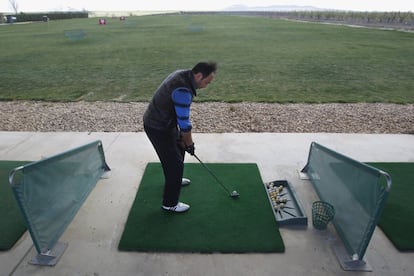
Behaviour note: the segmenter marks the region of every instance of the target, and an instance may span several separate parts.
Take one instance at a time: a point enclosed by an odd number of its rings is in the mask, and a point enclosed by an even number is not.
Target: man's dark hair
[[[203,77],[204,78],[205,78],[211,74],[211,73],[216,72],[217,68],[217,63],[215,62],[201,62],[197,64],[192,68],[192,72],[195,74],[200,73],[202,73]]]

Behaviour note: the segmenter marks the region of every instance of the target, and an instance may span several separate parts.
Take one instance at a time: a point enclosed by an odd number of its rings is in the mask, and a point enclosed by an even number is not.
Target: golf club
[[[231,198],[235,199],[239,197],[239,193],[238,192],[234,190],[235,191],[230,192],[225,186],[211,170],[200,160],[196,154],[193,155],[200,163],[214,178],[221,186],[227,193],[229,193]]]

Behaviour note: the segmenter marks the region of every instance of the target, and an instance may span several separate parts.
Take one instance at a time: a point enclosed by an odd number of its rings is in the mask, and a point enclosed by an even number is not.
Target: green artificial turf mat
[[[392,181],[391,190],[379,222],[379,226],[385,234],[399,251],[410,251],[414,250],[414,221],[413,217],[414,211],[414,206],[413,202],[414,194],[414,163],[368,163],[369,165],[382,170],[390,174]]]
[[[212,163],[207,165],[230,190],[237,190],[240,194],[239,199],[233,199],[229,195],[200,164],[186,163],[184,176],[191,179],[191,185],[182,188],[180,201],[190,204],[191,207],[188,212],[179,214],[172,213],[161,210],[163,185],[164,179],[160,163],[149,163],[146,168],[135,199],[129,214],[119,245],[119,250],[130,251],[157,252],[190,252],[211,253],[216,252],[229,253],[264,252],[284,252],[284,245],[265,190],[258,168],[256,164],[220,164]]]
[[[28,163],[27,161],[0,161],[0,250],[2,251],[10,249],[22,235],[26,231],[26,227],[24,221],[17,203],[15,199],[11,188],[8,181],[9,173],[15,168],[21,165]]]

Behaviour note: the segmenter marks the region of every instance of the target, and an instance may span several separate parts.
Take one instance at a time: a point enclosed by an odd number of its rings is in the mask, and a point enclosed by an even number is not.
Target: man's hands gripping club
[[[191,131],[189,132],[182,132],[180,136],[181,136],[181,139],[180,144],[183,149],[191,155],[194,156],[195,150],[194,141],[193,143]]]
[[[193,144],[192,142],[192,144],[185,147],[185,151],[189,153],[190,155],[194,156],[195,152],[194,142]]]

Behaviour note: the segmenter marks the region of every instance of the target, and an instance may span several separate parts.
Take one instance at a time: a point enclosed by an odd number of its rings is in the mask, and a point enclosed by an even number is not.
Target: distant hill
[[[224,11],[322,11],[327,9],[324,9],[311,6],[306,6],[286,5],[276,5],[260,7],[251,7],[243,5],[233,5],[224,9]]]

